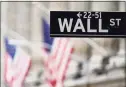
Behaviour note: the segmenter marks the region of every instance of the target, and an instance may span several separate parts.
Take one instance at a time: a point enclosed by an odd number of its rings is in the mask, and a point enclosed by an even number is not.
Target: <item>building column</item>
[[[7,18],[8,4],[8,2],[1,2],[1,9],[2,7],[1,12],[1,87],[5,87],[4,82],[4,57],[5,51],[4,38],[6,32],[8,27]]]
[[[119,11],[119,3],[117,2],[102,2],[98,1],[100,2],[92,2],[92,11]]]
[[[119,5],[119,11],[124,12],[125,11],[126,13],[126,2],[120,2]]]
[[[64,11],[68,10],[68,2],[50,2],[49,9],[51,11]]]
[[[79,55],[82,55],[84,59],[85,57],[86,59],[90,57],[91,55],[91,47],[80,38],[76,38],[78,39],[73,39],[73,41],[77,42],[75,41],[79,42],[74,44],[75,49],[75,53]],[[90,11],[91,7],[91,2],[69,2],[69,10],[72,11]]]
[[[83,60],[87,60],[85,64],[84,62],[82,63],[83,62],[77,63],[77,67],[75,67],[73,68],[78,70],[76,71],[78,71],[74,77],[75,79],[79,79],[80,78],[82,74],[81,75],[82,72],[81,71],[83,68],[84,65],[84,71],[85,69],[87,74],[88,72],[88,67],[89,69],[88,64],[88,60],[91,56],[91,47],[86,43],[81,39],[83,38],[79,38],[75,39],[77,38],[72,38],[74,45],[74,50],[75,48],[74,52],[75,54],[80,55],[81,55],[82,59]],[[72,11],[90,11],[90,6],[91,8],[90,3],[92,2],[69,2],[69,10]],[[88,81],[88,75],[87,75],[85,77]],[[72,71],[73,67],[72,69],[69,69],[69,71]],[[69,66],[72,67],[74,66]]]
[[[16,2],[8,2],[8,10],[7,15],[8,19],[7,17],[8,25],[8,29],[14,31],[18,30],[16,28],[16,24],[17,20],[16,22],[17,18],[16,14],[17,10],[17,7]],[[13,35],[8,34],[12,37],[15,38],[17,36]]]
[[[41,8],[38,8],[40,7],[36,5],[38,4],[32,4],[32,5],[31,9],[32,7],[31,12],[31,36],[30,34],[31,38],[30,40],[33,41],[34,44],[32,48],[32,54],[33,60],[40,60],[41,59],[41,55],[39,54],[43,54],[41,52],[41,48],[39,47],[43,44],[41,43],[42,41],[42,35],[43,37],[42,33],[43,35],[42,30],[42,14],[43,16]],[[37,50],[37,54],[36,52]]]
[[[30,14],[31,16],[30,11],[30,3],[28,2],[16,2],[17,8],[17,13],[16,14],[17,18],[15,19],[17,19],[16,23],[17,21],[16,27],[16,31],[20,34],[27,39],[30,39]]]
[[[90,10],[95,11],[104,11],[108,12],[111,11],[109,12],[115,11],[119,11],[119,2],[92,2],[92,9]],[[109,55],[112,55],[114,52],[114,54],[119,50],[117,49],[118,50],[113,50],[114,48],[113,49],[110,47],[112,43],[116,40],[117,43],[116,43],[113,45],[116,49],[118,44],[119,45],[118,41],[119,42],[118,40],[120,39],[115,40],[117,39],[111,38],[96,38],[93,40],[97,40],[95,41],[99,43],[98,44],[104,47],[107,51]],[[95,55],[100,53],[97,52],[97,50],[93,50],[93,54]]]
[[[90,11],[90,3],[92,2],[69,2],[69,10],[72,11]],[[82,0],[84,1],[86,0]]]
[[[104,47],[110,56],[110,57],[107,58],[107,57],[102,56],[102,59],[101,63],[99,62],[101,66],[99,68],[102,72],[103,70],[108,71],[105,69],[103,69],[107,67],[107,63],[104,62],[106,61],[102,61],[105,60],[109,62],[111,58],[113,55],[119,57],[117,58],[121,58],[116,54],[121,50],[123,50],[124,53],[125,51],[124,46],[125,48],[124,44],[124,40],[120,38],[98,38],[94,39],[98,41],[95,41],[100,45]],[[109,12],[116,11],[121,11],[125,8],[123,6],[123,9],[120,10],[120,8],[122,8],[119,4],[121,3],[117,2],[92,2],[92,11],[105,11]],[[95,50],[93,50],[93,54],[95,55],[99,53]],[[124,58],[126,57],[124,56],[123,56]],[[121,72],[122,74],[124,73],[122,72]],[[96,60],[98,59],[97,57]],[[107,54],[106,56],[108,56]],[[121,59],[117,59],[119,60]]]

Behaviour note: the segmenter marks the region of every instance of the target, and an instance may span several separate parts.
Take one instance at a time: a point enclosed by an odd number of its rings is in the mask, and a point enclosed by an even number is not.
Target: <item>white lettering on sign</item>
[[[121,19],[112,19],[114,18],[110,19],[110,26],[120,26],[120,23]]]
[[[102,32],[107,33],[108,31],[108,29],[103,29],[102,26],[102,22],[103,24],[102,19],[97,19],[98,21],[98,26],[97,24],[98,29],[91,29],[91,19],[87,19],[87,25],[86,23],[87,27],[87,28],[86,30],[84,24],[80,18],[79,17],[73,25],[73,18],[70,18],[69,20],[66,18],[64,18],[63,22],[60,17],[59,19],[58,17],[59,29],[60,27],[60,32],[64,32],[66,28],[67,32],[77,32],[77,30],[81,30],[83,32]],[[72,26],[74,26],[73,30],[72,27]],[[119,22],[117,22],[118,24],[119,26]],[[112,19],[111,22],[113,23]],[[120,21],[119,19],[118,21]]]
[[[70,20],[69,24],[67,18],[64,18],[63,24],[61,21],[61,18],[58,18],[59,25],[61,33],[62,31],[63,33],[66,25],[67,32],[71,32],[72,22],[73,24],[73,18],[70,18]]]
[[[85,33],[85,29],[81,20],[82,19],[77,19],[76,25],[75,26],[73,32],[75,32],[79,29],[81,29],[83,33],[84,31]]]

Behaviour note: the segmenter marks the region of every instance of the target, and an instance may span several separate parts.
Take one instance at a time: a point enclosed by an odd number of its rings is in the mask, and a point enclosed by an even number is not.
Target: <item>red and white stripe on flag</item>
[[[69,38],[56,38],[54,41],[52,51],[50,57],[48,61],[48,69],[50,73],[51,77],[50,75],[49,80],[50,81],[53,87],[63,87],[63,82],[67,68],[70,60],[73,49],[73,47],[72,43],[71,43]]]
[[[10,84],[12,83],[13,72],[12,65],[12,59],[8,57],[10,57],[10,54],[9,56],[7,52],[6,51],[5,58],[5,72],[4,77],[7,83]]]
[[[14,57],[14,60],[9,60],[12,59],[7,57],[11,57],[7,54],[5,60],[6,58],[5,63],[6,65],[5,66],[6,70],[5,68],[5,78],[8,83],[9,86],[12,87],[23,87],[23,83],[28,72],[31,64],[31,60],[28,54],[25,53],[21,48],[17,48],[16,53]]]

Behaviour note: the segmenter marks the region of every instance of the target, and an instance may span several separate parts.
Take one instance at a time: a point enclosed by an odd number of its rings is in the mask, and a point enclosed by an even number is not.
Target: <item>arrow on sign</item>
[[[81,15],[82,17],[82,14],[80,14],[80,12],[76,15],[80,18]]]

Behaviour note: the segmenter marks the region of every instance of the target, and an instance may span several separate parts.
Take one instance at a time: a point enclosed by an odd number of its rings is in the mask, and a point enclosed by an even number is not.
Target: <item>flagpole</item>
[[[28,46],[29,48],[33,48],[31,47],[35,46],[36,43],[36,45],[40,44],[40,47],[45,47],[43,48],[51,49],[51,46],[49,44],[42,42],[38,41],[40,42],[34,41],[29,41],[24,37],[22,36],[18,33],[11,30],[9,31],[11,35],[14,35],[20,38],[22,40],[18,40],[14,39],[9,40],[9,44],[17,45],[24,46]],[[81,40],[83,40],[83,41],[90,45],[91,45],[91,47],[95,49],[103,56],[108,55],[107,51],[101,46],[100,46],[95,42],[91,39],[87,38],[85,38]],[[100,50],[99,51],[99,49],[100,49]]]
[[[41,47],[49,49],[51,49],[51,46],[50,45],[43,42],[36,42],[34,41],[33,43],[33,41],[19,40],[14,39],[10,39],[9,42],[9,44],[11,44],[19,46],[19,45],[22,46],[28,46],[30,48],[36,44],[37,46],[38,44],[38,43],[42,44],[40,46],[41,49]],[[80,55],[79,56],[75,54],[72,54],[72,58],[77,61],[80,62],[84,61],[83,57]],[[77,59],[77,57],[78,57],[78,58]]]
[[[51,49],[51,46],[49,44],[42,42],[31,41],[23,40],[10,39],[9,42],[9,44],[17,45],[26,46],[30,46],[31,48],[31,46],[36,44],[36,45],[40,44],[42,48],[43,47],[44,47],[48,49]],[[100,53],[103,55],[107,55],[107,51],[102,47],[100,46],[91,39],[87,38],[82,39],[85,41],[83,42],[85,42],[90,45],[91,45],[91,47],[95,49]],[[100,50],[99,51],[99,49],[100,49]]]
[[[29,48],[33,48],[31,47],[35,46],[35,43],[37,46],[40,45],[40,47],[45,47],[43,48],[51,49],[51,46],[49,44],[42,42],[38,41],[40,42],[34,41],[29,41],[24,37],[22,36],[18,33],[14,31],[10,30],[9,31],[8,33],[11,35],[14,35],[22,40],[10,39],[9,42],[10,44],[24,46],[28,46]],[[109,55],[108,54],[108,53],[103,47],[98,45],[96,42],[89,38],[85,38],[81,40],[85,41],[84,42],[90,45],[91,45],[91,47],[95,49],[103,56]],[[76,59],[73,59],[81,62],[83,58],[82,56],[81,58],[79,54],[79,56],[74,54],[72,54],[72,57]],[[78,59],[74,57],[76,57],[80,58]],[[122,54],[121,52],[120,56]]]
[[[15,35],[21,38],[23,40],[19,40],[13,39],[9,40],[10,45],[11,44],[18,45],[25,45],[30,46],[28,45],[33,45],[33,43],[36,44],[40,43],[42,47],[43,46],[46,46],[44,47],[50,49],[51,47],[49,44],[45,43],[38,41],[40,42],[34,41],[29,41],[22,36],[16,32],[12,31],[9,31],[11,35]],[[107,52],[104,48],[100,46],[91,39],[87,38],[82,39],[83,41],[90,45],[92,46],[90,47],[92,47],[98,51],[103,55],[106,55],[107,53]],[[100,51],[99,49],[100,47]]]

